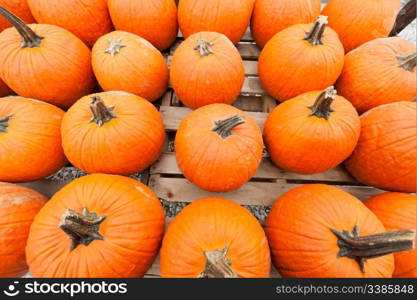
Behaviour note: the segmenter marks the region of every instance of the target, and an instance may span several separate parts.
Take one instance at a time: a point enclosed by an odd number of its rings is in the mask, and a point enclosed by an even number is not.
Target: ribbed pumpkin
[[[415,238],[415,231],[405,231],[386,233],[383,225],[377,218],[361,201],[347,193],[333,186],[318,184],[311,184],[298,187],[291,190],[280,197],[274,204],[266,222],[266,231],[270,245],[273,263],[281,275],[288,277],[319,277],[323,278],[338,277],[391,277],[394,269],[394,257],[390,253],[411,249]]]
[[[416,151],[417,135],[417,126],[416,122],[417,114],[416,102],[397,102],[379,106],[370,110],[361,116],[361,134],[357,147],[345,164],[348,170],[356,179],[365,184],[377,187],[385,190],[401,192],[416,192],[416,181],[417,155]]]
[[[0,181],[17,182],[22,182],[38,180],[54,173],[63,167],[67,162],[65,158],[61,144],[60,126],[64,113],[61,109],[49,104],[35,100],[18,97],[0,98]]]
[[[251,25],[251,31],[255,41],[260,47],[264,47],[265,45],[275,34],[288,27],[297,24],[304,24],[314,22],[320,14],[321,6],[321,0],[256,0],[253,13]]]
[[[344,52],[343,47],[336,34],[331,28],[326,27],[327,19],[325,16],[320,16],[315,24],[300,24],[289,27],[276,34],[266,45],[259,56],[259,62],[258,66],[260,79],[263,86],[270,95],[280,101],[288,100],[305,92],[317,90],[322,90],[334,84],[342,71],[344,58]]]
[[[0,6],[1,6],[7,9],[20,18],[26,23],[34,23],[35,21],[34,17],[33,17],[28,5],[27,0],[0,0]],[[5,20],[1,18],[0,19],[0,32],[9,27],[11,27],[10,23]]]
[[[35,219],[31,227],[26,249],[27,260],[31,274],[36,277],[71,278],[85,277],[89,278],[142,277],[149,268],[157,254],[161,241],[164,228],[164,214],[163,209],[157,197],[147,186],[131,178],[114,175],[92,174],[75,180],[66,186],[53,196],[41,210]]]
[[[263,230],[256,218],[246,209],[229,200],[211,197],[197,200],[186,207],[176,216],[164,237],[161,252],[161,277],[198,278],[226,278],[269,277],[270,265],[270,257],[267,239]]]
[[[245,79],[244,67],[242,59],[238,51],[235,47],[225,35],[214,32],[201,32],[192,35],[185,40],[176,50],[171,63],[170,76],[173,88],[180,100],[186,105],[194,109],[208,104],[217,103],[222,103],[231,104],[239,95]]]
[[[234,44],[238,43],[244,34],[249,24],[254,4],[254,0],[214,0],[206,1],[184,0],[180,0],[178,8],[178,20],[181,32],[186,38],[192,34],[203,31],[212,31],[221,33],[227,36]]]
[[[0,79],[0,97],[2,97],[10,95],[14,92]]]
[[[112,29],[112,25],[107,7],[107,0],[31,0],[27,0],[30,8],[34,16],[38,23],[50,24],[59,26],[68,30],[85,42],[87,45],[92,46],[99,37],[111,31]]]
[[[0,242],[2,246],[0,249],[0,277],[21,277],[27,272],[27,268],[25,256],[25,248],[30,226],[35,216],[47,200],[44,196],[30,189],[9,183],[0,182],[0,217],[1,221],[0,232]]]
[[[65,108],[69,106],[82,96],[91,92],[95,83],[91,65],[91,53],[87,46],[73,34],[63,29],[53,25],[32,25],[28,26],[5,9],[0,6],[0,14],[16,27],[4,30],[0,35],[0,76],[3,81],[20,96],[42,100]]]
[[[383,193],[370,198],[365,203],[366,206],[373,211],[388,231],[414,229],[416,228],[417,220],[416,212],[417,202],[416,195],[401,193],[392,193]],[[416,249],[397,253],[394,254],[395,266],[393,277],[417,277],[417,254]]]
[[[178,32],[177,13],[177,8],[174,0],[107,0],[111,17],[114,25],[116,29],[130,32],[138,35],[150,42],[161,51],[172,45],[176,38]]]
[[[344,67],[343,71],[336,85],[339,92],[353,103],[360,113],[380,105],[393,102],[406,101],[411,101],[417,98],[416,66],[417,62],[417,54],[415,45],[399,37],[377,39],[366,43],[346,55]]]
[[[202,189],[214,192],[224,192],[233,190],[238,188],[250,179],[256,172],[262,158],[263,146],[262,134],[255,120],[248,114],[232,106],[225,104],[211,104],[200,108],[189,114],[181,123],[177,132],[175,140],[176,159],[179,167],[187,179]]]
[[[162,118],[156,108],[146,100],[135,95],[122,92],[106,92],[83,97],[72,106],[64,116],[62,124],[62,143],[66,156],[73,165],[89,173],[105,173],[127,175],[139,172],[146,168],[157,159],[162,150],[165,135]]]
[[[94,46],[92,52],[92,63],[95,75],[100,85],[105,91],[120,90],[132,93],[151,101],[153,101],[161,97],[168,87],[168,78],[169,74],[167,66],[163,56],[154,46],[144,39],[136,35],[122,31],[115,31],[101,37]]]
[[[355,109],[347,99],[337,95],[335,88],[331,87],[322,92],[318,91],[308,92],[285,102],[275,108],[268,117],[265,124],[264,135],[266,144],[272,159],[279,167],[292,172],[307,174],[320,173],[335,167],[344,161],[354,150],[360,135],[360,119]]]

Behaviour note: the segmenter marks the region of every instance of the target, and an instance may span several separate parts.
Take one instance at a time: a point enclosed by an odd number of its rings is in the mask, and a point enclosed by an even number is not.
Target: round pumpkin
[[[237,189],[251,178],[256,172],[262,159],[263,145],[262,134],[254,118],[242,111],[232,106],[225,104],[210,104],[194,111],[183,119],[176,134],[175,142],[176,158],[179,167],[187,179],[202,189],[214,192],[225,192]]]
[[[92,174],[75,180],[56,193],[46,205],[42,208],[31,226],[26,249],[27,260],[31,274],[35,277],[68,278],[85,278],[142,277],[150,267],[157,254],[164,230],[164,214],[162,206],[156,196],[147,186],[131,178],[114,175]]]
[[[415,45],[399,37],[377,39],[366,43],[346,55],[344,67],[341,75],[337,82],[336,86],[340,94],[344,96],[352,102],[359,112],[364,112],[374,107],[392,102],[407,101],[414,101],[417,97],[416,67],[417,61],[417,54]]]
[[[15,182],[24,182],[38,180],[55,173],[67,163],[61,144],[60,126],[64,113],[61,109],[49,104],[35,100],[18,97],[0,98],[0,181]]]
[[[164,58],[160,52],[146,40],[136,35],[127,32],[119,31],[115,31],[101,37],[94,46],[92,52],[92,63],[94,72],[99,83],[103,90],[108,91],[120,90],[135,94],[150,101],[154,101],[163,95],[168,86],[168,80],[169,72]]]
[[[89,173],[105,173],[127,175],[142,171],[155,161],[161,153],[165,135],[163,122],[160,114],[154,106],[146,100],[135,95],[122,92],[107,92],[85,96],[78,101],[65,114],[62,124],[62,144],[69,161],[75,166]]]
[[[297,24],[304,24],[314,22],[320,14],[321,8],[321,0],[256,0],[252,17],[251,26],[251,31],[255,41],[260,47],[264,47],[265,45],[275,34],[288,27]]]
[[[335,187],[321,184],[311,184],[294,188],[283,195],[274,203],[266,222],[266,230],[272,255],[272,260],[279,273],[286,277],[319,277],[323,278],[338,277],[391,277],[394,269],[394,259],[391,253],[399,251],[411,249],[415,238],[415,231],[403,231],[387,233],[379,220],[361,201],[347,193]]]
[[[369,199],[364,204],[373,211],[388,231],[401,230],[415,229],[417,222],[416,210],[417,204],[417,200],[416,195],[401,193],[389,192],[374,196]],[[416,258],[417,254],[416,249],[397,253],[394,254],[395,266],[393,277],[417,277],[417,271]]]
[[[270,265],[270,256],[267,239],[263,230],[256,218],[246,209],[236,203],[225,199],[212,197],[197,200],[186,207],[177,215],[169,227],[164,237],[160,254],[161,272],[161,277],[202,278],[236,278],[269,277]]]
[[[416,122],[417,114],[416,102],[397,102],[379,106],[370,110],[361,116],[361,132],[358,144],[354,152],[345,163],[347,169],[357,180],[365,184],[377,187],[385,190],[401,192],[416,192],[416,181],[417,155],[416,151],[417,133],[417,126]]]
[[[0,79],[0,97],[2,97],[10,95],[14,92]]]
[[[222,103],[231,104],[239,95],[244,82],[245,76],[243,61],[237,49],[225,35],[214,32],[202,32],[191,35],[175,50],[171,64],[170,75],[173,89],[181,101],[186,105],[194,109],[208,104],[217,103]]]
[[[266,91],[273,97],[280,101],[285,101],[306,92],[317,90],[322,90],[334,84],[342,71],[344,58],[344,52],[343,47],[336,33],[330,28],[326,26],[328,19],[324,16],[320,16],[315,24],[300,24],[289,27],[276,34],[266,45],[263,49],[259,57],[259,76],[262,84]]]
[[[265,124],[264,133],[265,141],[272,160],[281,168],[296,173],[311,174],[324,172],[335,167],[344,161],[354,150],[359,138],[361,125],[359,117],[355,109],[350,102],[341,96],[337,96],[335,88],[331,87],[322,92],[318,91],[308,92],[285,102],[275,108],[268,117]]]
[[[195,33],[203,31],[212,31],[221,33],[227,36],[234,44],[238,43],[244,34],[249,24],[254,4],[254,0],[241,0],[237,1],[233,0],[214,0],[206,1],[184,0],[180,0],[178,8],[178,20],[180,29],[185,38]]]
[[[0,6],[5,8],[10,11],[21,19],[26,23],[35,23],[35,20],[30,10],[27,1],[29,0],[0,0]],[[1,18],[0,19],[0,32],[9,27],[11,27],[10,23],[5,20]]]
[[[91,53],[87,46],[73,34],[57,26],[44,24],[27,26],[4,8],[0,7],[0,15],[7,19],[16,28],[9,28],[0,33],[0,76],[3,81],[20,96],[37,99],[67,108],[82,96],[89,93],[95,85],[91,64]]]
[[[0,232],[0,242],[2,246],[0,249],[0,277],[7,278],[14,278],[23,276],[27,272],[27,268],[25,256],[25,248],[30,226],[35,216],[47,200],[44,196],[30,189],[13,184],[0,182],[0,217],[1,221]]]

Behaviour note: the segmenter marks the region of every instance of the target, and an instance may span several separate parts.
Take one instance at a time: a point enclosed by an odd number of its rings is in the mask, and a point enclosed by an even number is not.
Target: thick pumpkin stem
[[[404,68],[405,70],[413,72],[417,65],[417,52],[411,52],[413,53],[405,54],[401,54],[397,56],[398,64],[398,66]]]
[[[121,39],[114,40],[110,39],[107,39],[109,43],[109,48],[105,50],[105,53],[107,53],[114,57],[116,54],[120,53],[121,49],[122,48],[128,46],[124,44],[122,44]]]
[[[311,115],[309,116],[314,116],[328,120],[330,117],[331,112],[335,111],[330,107],[334,100],[336,99],[337,93],[333,86],[331,86],[323,91],[316,100],[314,105],[309,107],[312,111]]]
[[[8,115],[2,118],[0,118],[0,132],[7,132],[7,129],[9,125],[8,123],[10,119],[12,116],[12,114]]]
[[[196,50],[200,53],[201,57],[204,57],[209,55],[213,53],[213,51],[212,49],[213,43],[211,43],[206,40],[202,39],[198,39],[197,44],[194,48],[194,50]]]
[[[328,24],[328,17],[323,15],[320,15],[314,25],[312,29],[306,36],[304,39],[305,40],[311,43],[313,46],[322,45],[323,43],[321,40],[327,24]]]
[[[105,123],[110,121],[114,118],[116,118],[116,116],[113,112],[114,108],[114,106],[106,106],[103,100],[97,95],[91,97],[90,109],[91,109],[93,116],[90,122],[94,122],[100,127],[102,127]]]
[[[220,250],[208,251],[203,251],[206,258],[206,265],[204,270],[199,276],[199,278],[237,278],[240,276],[235,272],[231,268],[232,263],[230,259],[226,257],[228,249],[228,247],[223,248],[225,249]]]
[[[241,124],[245,123],[245,119],[241,116],[240,115],[236,115],[234,116],[223,120],[215,121],[215,126],[212,130],[222,137],[224,139],[232,135],[232,129]]]
[[[0,6],[0,16],[1,16],[7,20],[11,25],[13,25],[22,37],[23,39],[21,47],[24,48],[28,48],[39,47],[43,38],[43,37],[39,36],[30,28],[18,17],[6,9],[4,7]]]

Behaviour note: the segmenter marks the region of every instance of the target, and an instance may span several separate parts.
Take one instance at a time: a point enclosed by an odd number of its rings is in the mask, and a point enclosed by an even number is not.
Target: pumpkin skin
[[[0,97],[2,97],[10,95],[14,92],[0,79]]]
[[[61,109],[49,104],[35,100],[18,97],[0,98],[0,181],[15,182],[22,182],[33,181],[41,179],[54,173],[66,165],[67,161],[65,157],[61,144],[60,126],[64,113]]]
[[[168,79],[169,75],[168,68],[162,55],[154,46],[144,39],[136,35],[127,32],[119,31],[115,31],[101,37],[94,46],[92,52],[92,63],[95,75],[101,87],[106,91],[114,91],[120,90],[135,94],[150,101],[154,101],[163,95],[168,86]]]
[[[82,98],[73,105],[64,116],[62,124],[62,144],[67,157],[73,165],[89,173],[105,173],[127,175],[142,171],[154,162],[161,153],[165,136],[163,122],[160,114],[154,106],[146,100],[135,95],[122,92],[106,92],[86,96]],[[100,117],[100,109],[107,113],[108,119]],[[93,104],[97,100],[101,102]]]
[[[373,196],[364,203],[379,219],[383,224],[387,231],[415,229],[417,221],[416,212],[417,200],[416,196],[404,193],[399,193],[389,192]],[[417,277],[416,257],[417,253],[415,249],[396,253],[394,254],[395,266],[393,277]]]
[[[164,237],[160,254],[161,260],[161,277],[183,278],[240,277],[246,278],[255,277],[269,277],[270,267],[270,254],[266,236],[258,221],[248,210],[229,200],[213,197],[196,200],[186,207],[177,215],[169,227]],[[215,274],[208,272],[204,272],[207,260],[205,252],[220,252],[225,249],[226,257],[222,262],[230,265],[226,268],[229,272]]]
[[[225,104],[210,104],[194,111],[183,119],[176,134],[175,145],[177,164],[187,179],[202,189],[213,192],[227,192],[238,188],[250,179],[256,172],[262,159],[263,145],[262,134],[255,120],[248,114],[232,106]]]
[[[0,218],[2,221],[2,225],[0,228],[0,242],[2,246],[0,249],[0,277],[5,278],[14,278],[23,276],[27,272],[27,268],[25,256],[25,248],[30,226],[35,216],[47,200],[44,196],[30,189],[13,184],[0,182]]]
[[[416,181],[417,155],[415,151],[415,147],[417,138],[416,129],[417,126],[415,121],[417,117],[415,102],[397,102],[379,106],[372,109],[361,116],[361,133],[358,144],[354,152],[345,163],[347,170],[359,181],[365,184],[377,187],[388,191],[407,192],[416,192]]]
[[[26,249],[26,253],[30,271],[34,277],[69,278],[83,278],[142,277],[151,265],[157,254],[161,241],[164,228],[164,214],[163,209],[157,197],[147,186],[131,178],[114,175],[93,174],[75,180],[56,193],[37,215],[31,227]],[[71,223],[67,222],[68,208],[79,214],[87,207],[88,212],[97,214],[93,217],[94,223],[98,223],[98,232],[90,229],[90,235],[96,234],[96,238],[88,243],[86,239],[78,241],[83,243],[74,244],[61,227],[65,228],[71,232]]]
[[[0,0],[0,6],[1,6],[7,9],[16,15],[26,23],[35,23],[35,20],[30,10],[28,5],[27,0]],[[7,21],[0,17],[0,32],[1,32],[5,29],[12,26]]]
[[[201,32],[192,35],[185,40],[176,50],[171,63],[170,76],[173,88],[180,100],[187,106],[194,109],[208,104],[217,103],[222,103],[231,104],[239,95],[245,79],[244,67],[242,59],[238,51],[235,47],[225,35],[213,32]]]
[[[399,37],[377,39],[366,43],[346,55],[343,71],[337,82],[336,86],[340,94],[344,96],[352,102],[359,112],[364,112],[374,107],[392,102],[407,101],[412,101],[417,98],[416,67],[417,62],[415,45]]]

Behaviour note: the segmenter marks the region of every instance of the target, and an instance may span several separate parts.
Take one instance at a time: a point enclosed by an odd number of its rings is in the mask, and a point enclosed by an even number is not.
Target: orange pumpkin
[[[0,232],[0,242],[2,246],[0,249],[0,277],[21,277],[27,272],[27,268],[25,256],[25,248],[30,226],[35,216],[47,200],[44,196],[30,189],[9,183],[0,182],[0,217],[1,221]]]
[[[34,17],[33,17],[28,5],[27,0],[0,0],[0,6],[1,6],[7,9],[20,18],[26,23],[35,23],[35,21]],[[0,19],[0,32],[1,32],[5,29],[11,26],[10,23],[5,20],[1,18]]]
[[[10,95],[14,92],[0,79],[0,97],[2,97]]]
[[[339,92],[353,103],[359,112],[364,112],[376,106],[392,102],[407,101],[411,101],[417,98],[416,66],[417,62],[417,54],[415,45],[399,37],[377,39],[366,43],[346,55],[343,71],[336,85]]]
[[[263,86],[268,93],[279,101],[284,101],[309,91],[322,90],[334,84],[342,71],[344,58],[344,52],[343,47],[336,34],[331,28],[326,27],[327,19],[325,16],[320,16],[315,24],[300,24],[291,26],[278,33],[266,44],[259,57],[259,62],[258,66],[260,79]]]
[[[86,277],[90,278],[125,277],[142,277],[150,267],[157,254],[161,241],[164,228],[164,214],[163,209],[157,197],[147,186],[131,178],[114,175],[92,174],[75,180],[56,193],[37,215],[31,227],[26,249],[27,260],[31,274],[35,277],[70,278]]]
[[[186,207],[176,216],[164,237],[160,255],[161,259],[161,277],[205,278],[269,277],[270,265],[270,255],[266,236],[258,221],[248,210],[229,200],[211,197],[197,200]]]
[[[373,211],[388,231],[414,229],[416,228],[417,220],[416,212],[417,202],[416,195],[412,195],[403,193],[383,193],[370,198],[365,203],[366,206]],[[417,277],[417,268],[416,259],[417,254],[416,249],[397,253],[394,254],[395,266],[393,277]]]
[[[391,277],[394,267],[394,259],[391,253],[410,249],[414,247],[415,231],[403,231],[386,233],[383,225],[377,218],[361,201],[347,193],[333,186],[317,184],[299,186],[291,190],[280,197],[274,204],[266,222],[266,230],[271,250],[273,263],[282,276],[289,277]]]
[[[305,93],[276,107],[267,118],[264,130],[265,141],[271,157],[275,164],[284,169],[296,173],[311,174],[323,172],[335,167],[344,161],[354,150],[360,135],[360,119],[354,107],[345,98],[336,95],[335,88],[331,87],[322,92],[318,91]]]
[[[0,98],[0,181],[17,182],[22,182],[38,180],[50,175],[56,172],[64,166],[67,162],[65,158],[61,144],[60,126],[64,113],[61,109],[49,104],[35,100],[18,97]]]
[[[239,95],[245,79],[244,67],[242,59],[238,51],[228,38],[222,34],[211,32],[201,32],[192,35],[185,40],[175,51],[171,64],[170,76],[173,88],[180,100],[186,105],[194,109],[208,104],[217,103],[222,103],[231,104]]]
[[[142,171],[155,161],[161,153],[165,135],[162,118],[156,108],[146,100],[135,95],[122,92],[106,92],[83,97],[72,106],[64,116],[62,124],[62,143],[66,156],[73,165],[89,173],[105,173],[127,175]]]
[[[175,146],[177,163],[186,178],[202,189],[214,192],[224,192],[233,190],[238,188],[250,179],[256,172],[262,158],[263,146],[262,134],[255,120],[248,114],[232,106],[225,104],[211,104],[200,108],[192,112],[181,122],[175,138]]]
[[[365,184],[377,187],[385,190],[403,192],[416,192],[416,181],[417,155],[416,151],[417,133],[417,126],[416,122],[417,114],[416,102],[398,102],[379,106],[370,110],[361,116],[361,132],[359,141],[355,150],[349,159],[345,163],[347,169],[357,180]]]
[[[0,6],[0,15],[7,19],[15,28],[6,29],[0,35],[0,76],[4,82],[20,96],[42,100],[65,108],[69,106],[79,98],[91,91],[95,83],[91,65],[91,53],[87,46],[74,35],[65,30],[53,25],[25,25],[22,21],[5,9]]]
[[[168,68],[163,56],[154,46],[144,39],[136,35],[127,32],[119,31],[115,31],[101,37],[94,46],[92,52],[92,63],[95,74],[100,85],[105,91],[120,90],[135,94],[148,100],[153,101],[161,97],[168,87]]]

